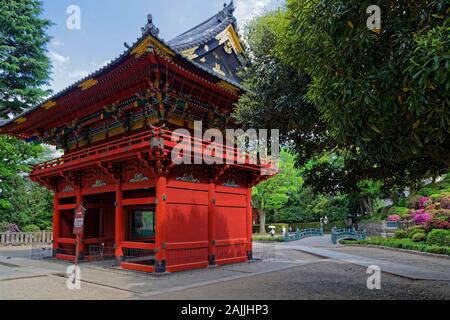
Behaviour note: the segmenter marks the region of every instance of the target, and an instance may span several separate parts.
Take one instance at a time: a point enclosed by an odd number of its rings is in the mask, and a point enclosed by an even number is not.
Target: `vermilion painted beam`
[[[123,201],[123,197],[122,184],[120,180],[116,180],[116,192],[115,215],[115,246],[116,250],[115,252],[116,258],[120,261],[123,256],[123,243],[125,239],[125,225],[124,227],[125,222],[124,211],[122,201]]]
[[[216,214],[215,210],[216,204],[216,185],[212,180],[209,185],[209,189],[208,194],[209,198],[208,219],[208,246],[209,262],[211,265],[215,265],[216,254],[215,245],[216,247],[215,238],[215,226]]]
[[[53,226],[53,250],[54,254],[56,254],[59,247],[58,242],[60,234],[60,223],[61,225],[59,206],[59,192],[55,190],[54,197],[54,205]]]
[[[206,241],[202,241],[198,242],[187,242],[171,243],[167,243],[166,245],[166,249],[169,250],[189,249],[207,248],[208,246],[208,242]]]
[[[126,206],[145,205],[151,205],[155,204],[156,200],[155,202],[156,198],[154,197],[149,197],[147,198],[126,199],[123,199],[122,202],[122,206]]]
[[[253,230],[252,216],[253,212],[252,201],[252,188],[248,188],[247,191],[247,195],[246,199],[247,203],[246,217],[247,225],[247,254],[249,258],[252,258],[252,240]]]
[[[168,227],[167,224],[167,203],[166,205],[167,197],[167,178],[163,176],[159,176],[157,180],[156,189],[156,198],[158,202],[156,209],[156,231],[155,246],[158,250],[156,256],[157,272],[164,272],[166,261],[166,231]]]
[[[57,209],[60,210],[72,210],[76,209],[76,206],[78,205],[74,204],[69,204],[67,205],[58,205]]]
[[[120,265],[122,269],[135,271],[142,272],[151,273],[155,272],[155,267],[142,264],[136,264],[132,263],[122,262]]]
[[[178,265],[171,265],[167,266],[167,272],[178,272],[188,270],[199,269],[208,267],[208,261],[202,261],[204,262],[189,263],[185,263]]]
[[[151,243],[138,242],[124,241],[122,243],[122,248],[133,249],[150,250],[154,250],[155,248],[155,244]]]

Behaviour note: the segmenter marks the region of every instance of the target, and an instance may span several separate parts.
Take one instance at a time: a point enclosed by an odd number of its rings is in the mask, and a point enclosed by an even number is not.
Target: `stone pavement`
[[[82,291],[68,291],[66,285],[66,269],[70,264],[62,261],[46,260],[31,260],[28,256],[27,249],[11,248],[7,250],[0,250],[0,299],[27,299],[31,296],[38,299],[121,299],[150,298],[154,296],[208,285],[219,284],[230,281],[287,270],[296,267],[313,263],[321,259],[302,253],[294,253],[296,259],[280,259],[263,262],[256,262],[232,265],[214,268],[182,272],[156,277],[151,275],[113,268],[106,268],[101,265],[85,263],[80,264],[82,279]],[[102,295],[104,291],[107,295]]]

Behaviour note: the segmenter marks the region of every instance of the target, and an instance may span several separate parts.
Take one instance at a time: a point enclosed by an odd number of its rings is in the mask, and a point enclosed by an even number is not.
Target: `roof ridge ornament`
[[[224,2],[223,9],[219,14],[217,17],[218,21],[221,22],[226,19],[229,18],[234,18],[234,15],[233,15],[236,8],[233,0],[231,0],[229,4],[225,3]]]
[[[228,16],[233,16],[233,14],[236,8],[233,0],[231,0],[229,4],[224,3],[224,7],[223,12]]]
[[[147,24],[142,29],[142,33],[143,35],[148,34],[150,34],[156,37],[158,37],[160,31],[159,30],[153,23],[153,16],[150,14],[148,14],[147,17]]]

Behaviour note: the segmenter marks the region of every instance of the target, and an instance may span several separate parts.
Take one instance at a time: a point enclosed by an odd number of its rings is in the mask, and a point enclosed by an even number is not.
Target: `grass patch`
[[[341,244],[348,245],[369,245],[382,246],[416,251],[423,252],[438,254],[450,255],[450,247],[444,246],[430,245],[423,242],[415,242],[410,239],[392,239],[394,238],[387,239],[379,237],[368,239],[367,240],[351,241],[346,240],[340,241]]]
[[[273,237],[269,235],[253,235],[253,241],[258,242],[258,241],[263,242],[283,242],[285,241],[285,237],[281,236],[275,236]]]

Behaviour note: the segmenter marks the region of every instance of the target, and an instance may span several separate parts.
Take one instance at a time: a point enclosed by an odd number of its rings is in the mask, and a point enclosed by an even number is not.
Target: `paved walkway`
[[[386,250],[374,248],[356,247],[351,247],[340,245],[332,245],[329,234],[322,237],[313,237],[293,242],[278,244],[277,249],[288,248],[326,258],[358,265],[364,267],[374,266],[379,266],[383,272],[415,280],[450,281],[450,260],[444,258],[434,257],[425,257],[413,253],[401,252],[394,252]]]
[[[295,242],[275,244],[275,256],[265,262],[241,264],[216,268],[177,273],[159,278],[110,268],[106,269],[98,265],[91,267],[87,264],[82,264],[82,290],[67,290],[65,274],[68,263],[63,262],[34,260],[30,260],[30,248],[0,248],[0,299],[207,299],[228,299],[247,300],[270,299],[450,299],[450,260],[373,248],[351,247],[332,244],[329,236],[310,238]],[[382,290],[368,290],[366,285],[367,277],[366,269],[371,265],[378,265],[382,271]]]

